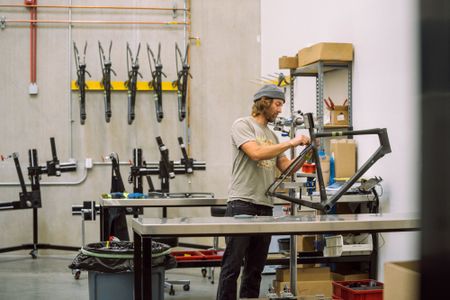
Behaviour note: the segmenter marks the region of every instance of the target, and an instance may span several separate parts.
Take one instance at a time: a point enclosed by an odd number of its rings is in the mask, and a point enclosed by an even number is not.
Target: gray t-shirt
[[[253,161],[239,147],[248,141],[255,141],[260,145],[270,145],[279,143],[278,138],[273,131],[266,126],[260,125],[252,116],[237,119],[233,124],[231,130],[233,162],[231,182],[229,188],[229,197],[228,202],[239,199],[261,205],[273,206],[273,200],[264,194],[275,178],[276,174],[276,163],[278,158],[285,156],[283,154],[268,160]]]

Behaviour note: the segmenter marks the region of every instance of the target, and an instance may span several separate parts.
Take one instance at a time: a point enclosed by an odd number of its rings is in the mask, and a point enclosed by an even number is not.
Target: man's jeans
[[[237,280],[239,276],[242,263],[244,268],[241,279],[240,298],[258,298],[260,289],[261,275],[265,265],[271,239],[271,235],[254,235],[250,236],[230,236],[225,238],[226,244],[226,248],[223,257],[217,296],[217,300],[235,300],[237,295]],[[264,216],[272,216],[272,207],[254,204],[239,200],[235,200],[228,203],[225,216],[233,216],[242,214]]]

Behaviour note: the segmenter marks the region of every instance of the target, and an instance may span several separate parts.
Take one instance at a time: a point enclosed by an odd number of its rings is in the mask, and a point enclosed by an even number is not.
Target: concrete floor
[[[87,272],[82,272],[79,280],[75,280],[68,266],[76,254],[48,255],[44,255],[38,254],[37,259],[32,259],[28,254],[2,254],[0,257],[0,300],[18,299],[23,300],[49,300],[56,299],[60,300],[71,299],[82,300],[89,299],[89,295],[88,276]],[[165,300],[206,300],[215,299],[219,269],[216,269],[216,282],[211,284],[208,278],[204,278],[201,273],[201,269],[173,269],[166,272],[166,277],[173,280],[180,279],[186,279],[191,280],[190,291],[184,291],[181,285],[175,287],[175,295],[169,295],[168,290],[165,291]],[[261,295],[264,295],[269,283],[273,281],[274,275],[263,275],[263,281],[261,285],[262,292]]]

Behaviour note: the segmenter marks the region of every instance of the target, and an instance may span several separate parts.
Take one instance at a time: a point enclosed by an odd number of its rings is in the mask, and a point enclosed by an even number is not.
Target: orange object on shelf
[[[172,251],[170,255],[174,256],[177,261],[196,260],[221,260],[223,256],[223,250],[217,251],[219,250],[192,250],[190,251]]]

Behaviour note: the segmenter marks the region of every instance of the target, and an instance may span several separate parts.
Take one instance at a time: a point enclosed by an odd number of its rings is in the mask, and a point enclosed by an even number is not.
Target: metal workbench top
[[[141,207],[186,207],[193,206],[191,207],[212,206],[221,206],[226,205],[227,199],[221,199],[209,197],[188,197],[184,198],[153,198],[131,199],[117,199],[101,198],[98,203],[103,206],[121,206],[134,207],[132,206]]]
[[[419,230],[420,224],[418,214],[410,213],[386,213],[384,214],[357,214],[339,215],[295,216],[271,217],[256,216],[244,218],[230,217],[203,217],[163,219],[157,218],[137,218],[132,220],[132,226],[134,231],[139,235],[162,236],[166,235],[187,236],[227,235],[254,234],[262,233],[275,234],[301,234],[331,232],[375,232],[406,231]]]
[[[99,203],[101,206],[110,207],[134,207],[132,206],[141,207],[190,207],[213,206],[225,206],[227,201],[226,197],[217,198],[211,197],[198,197],[172,198],[165,197],[161,198],[152,198],[130,199],[122,199],[100,198]],[[368,197],[367,195],[343,195],[339,201],[341,203],[353,203],[368,202],[372,201],[372,197]],[[274,205],[286,204],[290,204],[290,202],[279,199],[274,199]],[[318,196],[304,197],[304,199],[319,202],[320,200]],[[308,209],[305,206],[304,209]]]

